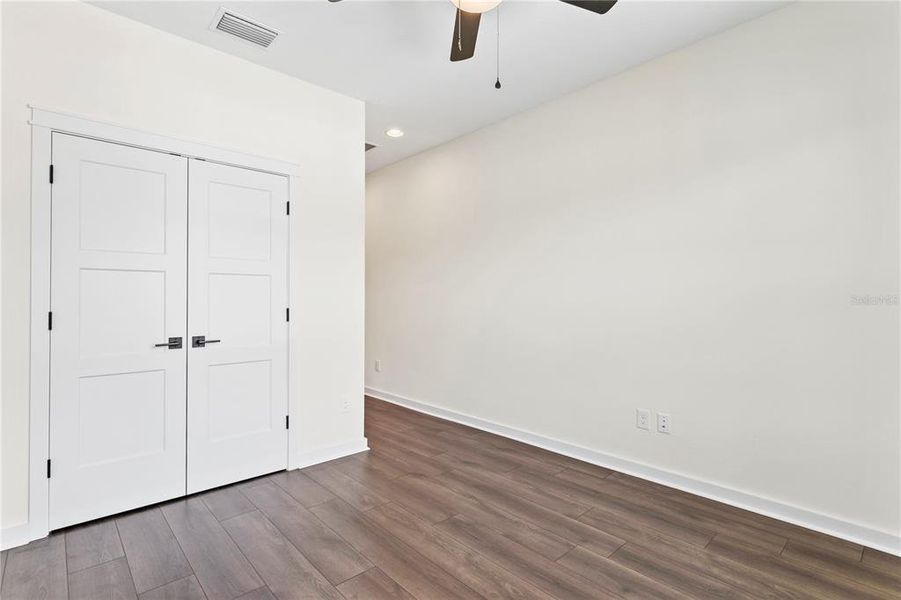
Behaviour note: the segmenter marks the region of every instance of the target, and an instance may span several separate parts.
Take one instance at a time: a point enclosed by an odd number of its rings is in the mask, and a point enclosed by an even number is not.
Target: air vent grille
[[[278,32],[254,22],[247,18],[221,8],[215,20],[215,29],[234,36],[264,48],[268,48],[278,35]]]

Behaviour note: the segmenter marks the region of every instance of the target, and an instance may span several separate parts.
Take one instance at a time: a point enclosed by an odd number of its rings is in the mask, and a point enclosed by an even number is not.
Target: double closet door
[[[50,528],[55,529],[286,468],[287,460],[287,203],[288,185],[286,177],[69,135],[53,133],[51,298],[50,499]]]

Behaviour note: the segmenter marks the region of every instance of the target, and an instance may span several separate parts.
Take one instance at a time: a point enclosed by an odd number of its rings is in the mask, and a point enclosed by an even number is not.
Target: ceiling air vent
[[[268,48],[280,33],[275,30],[264,26],[248,18],[221,7],[215,17],[211,28],[223,32],[264,48]]]
[[[378,147],[373,144],[366,142],[365,143],[364,148],[366,149],[363,151],[368,151]]]

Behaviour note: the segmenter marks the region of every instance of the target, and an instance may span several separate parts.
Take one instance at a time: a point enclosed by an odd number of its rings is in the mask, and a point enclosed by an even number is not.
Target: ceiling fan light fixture
[[[389,137],[394,138],[398,138],[403,137],[404,133],[402,129],[396,128],[390,128],[384,132]]]
[[[500,4],[501,0],[451,0],[453,5],[460,10],[468,13],[479,14],[489,11],[495,8]]]

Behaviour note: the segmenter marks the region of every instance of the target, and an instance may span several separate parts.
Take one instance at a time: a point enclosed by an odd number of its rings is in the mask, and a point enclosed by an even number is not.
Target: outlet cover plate
[[[637,428],[649,431],[650,429],[650,411],[646,409],[636,409],[636,426]]]
[[[671,418],[669,414],[661,413],[657,413],[657,429],[659,433],[669,434],[671,431]]]

